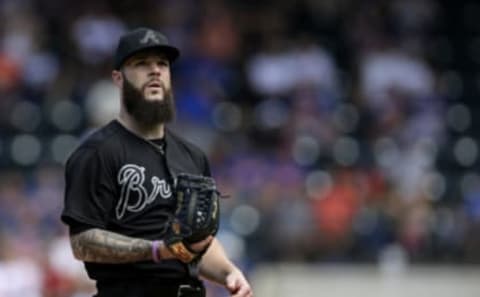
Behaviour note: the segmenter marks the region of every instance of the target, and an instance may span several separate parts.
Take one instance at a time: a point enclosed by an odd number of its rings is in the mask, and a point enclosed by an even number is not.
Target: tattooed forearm
[[[91,229],[75,235],[71,237],[71,243],[74,255],[79,260],[88,262],[109,263],[126,263],[153,259],[152,258],[151,249],[151,242],[147,240],[132,238],[108,231],[97,229]]]

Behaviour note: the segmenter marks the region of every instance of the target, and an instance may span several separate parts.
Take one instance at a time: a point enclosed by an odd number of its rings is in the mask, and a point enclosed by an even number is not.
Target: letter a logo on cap
[[[147,30],[147,31],[143,37],[140,41],[140,43],[144,44],[151,43],[159,44],[161,42],[152,30]]]

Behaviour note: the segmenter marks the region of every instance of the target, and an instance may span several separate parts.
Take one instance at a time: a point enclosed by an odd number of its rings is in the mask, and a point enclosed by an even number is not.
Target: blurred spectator
[[[343,250],[346,246],[352,234],[353,221],[359,210],[363,199],[362,194],[363,190],[357,179],[355,172],[345,169],[341,169],[333,173],[333,182],[331,186],[327,191],[314,194],[312,208],[319,234],[319,247],[327,251],[327,253],[336,253]]]
[[[108,58],[111,58],[111,54],[116,48],[118,38],[124,33],[125,27],[121,20],[111,14],[111,12],[105,9],[99,8],[100,9],[79,17],[73,25],[72,35],[79,51],[79,56],[85,64],[96,64],[104,61]]]
[[[0,295],[8,297],[26,296],[29,297],[42,297],[42,280],[43,274],[40,266],[38,262],[38,257],[30,252],[26,251],[25,243],[11,235],[5,235],[0,240],[1,253],[0,256],[0,276],[2,280],[0,283]]]
[[[44,278],[44,296],[60,297],[61,296],[92,296],[95,292],[95,287],[93,282],[87,276],[82,263],[74,259],[71,249],[68,236],[62,236],[49,243],[49,250],[46,274]]]

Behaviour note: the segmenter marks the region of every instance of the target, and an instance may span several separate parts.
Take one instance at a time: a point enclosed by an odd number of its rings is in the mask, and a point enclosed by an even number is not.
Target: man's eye
[[[147,64],[145,63],[147,62],[143,60],[139,60],[135,62],[135,65],[140,66]]]

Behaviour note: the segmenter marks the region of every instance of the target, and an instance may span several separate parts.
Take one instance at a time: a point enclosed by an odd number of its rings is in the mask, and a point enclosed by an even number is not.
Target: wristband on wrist
[[[159,250],[162,243],[162,241],[156,240],[152,242],[152,257],[154,262],[157,263],[161,261],[161,258],[159,254]]]

